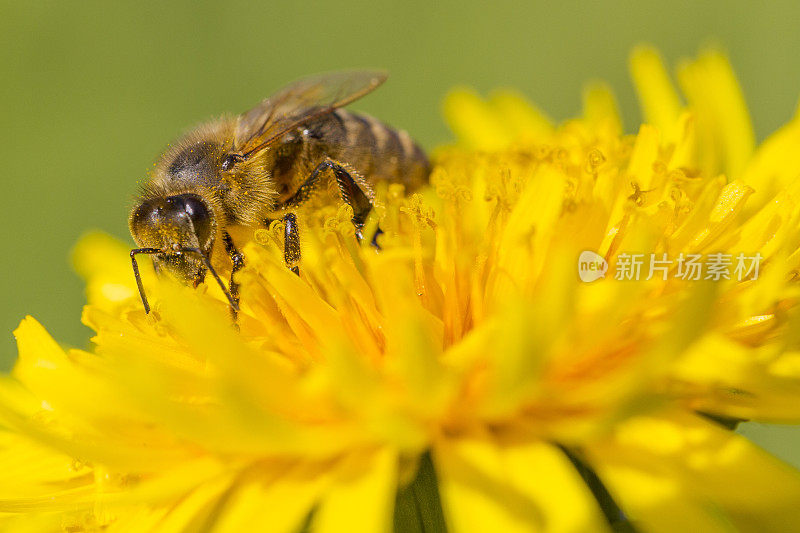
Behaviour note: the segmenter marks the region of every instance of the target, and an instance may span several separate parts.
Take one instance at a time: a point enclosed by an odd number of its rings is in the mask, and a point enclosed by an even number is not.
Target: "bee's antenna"
[[[234,312],[238,312],[239,308],[237,303],[226,286],[224,284],[220,277],[217,273],[204,253],[198,248],[182,248],[181,252],[192,252],[198,254],[202,259],[206,267],[213,275],[228,300],[230,305]]]
[[[153,248],[140,248],[131,250],[130,255],[134,274],[137,284],[141,299],[143,303],[146,315],[150,313],[150,308],[144,289],[135,255],[140,254],[155,254],[160,252],[160,250]]]

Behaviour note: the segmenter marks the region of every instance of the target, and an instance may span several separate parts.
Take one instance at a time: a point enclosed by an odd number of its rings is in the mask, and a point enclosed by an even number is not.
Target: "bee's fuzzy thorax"
[[[234,151],[233,136],[236,120],[230,117],[223,117],[193,129],[166,149],[157,162],[147,181],[140,190],[139,200],[188,193],[198,194],[206,202],[220,225],[237,224],[250,226],[260,224],[273,207],[278,196],[269,171],[270,150],[264,150],[247,160],[239,161],[231,170],[222,170],[223,159]]]

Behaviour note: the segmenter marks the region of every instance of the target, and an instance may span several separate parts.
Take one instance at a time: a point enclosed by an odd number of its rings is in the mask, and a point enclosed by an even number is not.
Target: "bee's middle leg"
[[[228,232],[223,232],[223,240],[225,249],[232,261],[232,270],[229,284],[229,288],[232,298],[238,306],[240,300],[239,293],[239,284],[234,281],[234,276],[244,265],[244,257],[236,248],[230,235]],[[233,316],[234,321],[236,321],[237,315],[236,310],[232,308],[231,312]]]
[[[299,236],[299,229],[295,213],[288,212],[282,218],[284,225],[284,261],[287,267],[295,274],[299,276],[299,263],[301,256]]]

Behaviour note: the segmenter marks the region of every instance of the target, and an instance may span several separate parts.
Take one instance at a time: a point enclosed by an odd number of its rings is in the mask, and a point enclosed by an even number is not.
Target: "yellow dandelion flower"
[[[713,50],[679,67],[684,104],[656,52],[642,47],[632,53],[631,69],[647,121],[635,135],[624,135],[612,92],[600,83],[585,90],[583,115],[558,126],[514,92],[499,92],[486,99],[464,89],[449,94],[444,109],[459,144],[438,151],[430,186],[408,197],[395,185],[380,190],[372,224],[382,228],[381,252],[356,242],[346,209],[306,213],[300,277],[282,264],[280,228],[260,231],[245,249],[239,331],[231,327],[223,294],[213,285],[190,289],[144,274],[154,313],[144,315],[123,244],[94,234],[79,243],[74,258],[89,287],[83,321],[96,332],[91,351],[62,349],[32,317],[18,327],[19,361],[0,383],[0,524],[12,531],[387,531],[675,531],[786,530],[800,526],[800,473],[722,426],[744,419],[800,423],[800,319],[796,310],[800,261],[799,117],[756,148],[743,98],[725,56]]]

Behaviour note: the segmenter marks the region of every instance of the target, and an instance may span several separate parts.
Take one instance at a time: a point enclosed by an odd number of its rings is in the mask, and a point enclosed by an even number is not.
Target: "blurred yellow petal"
[[[703,153],[704,170],[709,173],[722,172],[732,179],[740,178],[755,149],[755,137],[744,97],[734,73],[726,57],[720,51],[708,50],[701,54],[697,60],[683,63],[678,72],[678,78],[690,106],[697,115],[702,144],[710,149]]]
[[[642,125],[639,130],[628,167],[628,171],[632,180],[636,181],[640,188],[646,190],[650,188],[652,183],[655,163],[658,157],[658,152],[660,144],[660,135],[657,129],[648,125]]]
[[[331,483],[329,477],[319,470],[313,470],[307,467],[290,465],[286,468],[280,469],[281,475],[275,479],[270,479],[270,474],[260,469],[245,473],[241,476],[236,486],[217,513],[213,526],[215,531],[233,533],[244,531],[268,531],[278,533],[291,533],[299,530],[301,526],[312,512],[321,492]]]
[[[683,522],[686,516],[673,513],[689,513],[698,526],[718,531],[785,531],[787,524],[796,524],[800,513],[800,473],[765,453],[743,438],[700,418],[680,412],[659,417],[638,417],[620,425],[609,442],[592,446],[590,454],[601,475],[608,481],[611,491],[630,506],[627,510],[634,524],[641,522],[648,530],[667,531]]]
[[[437,447],[435,457],[441,486],[444,512],[455,532],[487,530],[568,532],[605,531],[607,527],[593,498],[569,460],[558,449],[543,443],[535,443],[524,446],[495,446],[479,441],[462,441]]]
[[[609,86],[602,82],[594,82],[585,87],[583,93],[583,115],[589,126],[610,135],[618,135],[622,133],[622,122],[615,96]]]
[[[0,458],[0,467],[6,475],[0,480],[0,512],[24,509],[24,498],[35,495],[49,486],[51,489],[58,488],[63,492],[79,490],[81,486],[87,484],[86,476],[91,474],[90,467],[65,454],[56,452],[33,441],[7,431],[1,431],[0,436],[0,449],[4,450]],[[30,509],[36,509],[36,504],[31,501]]]
[[[756,150],[746,167],[742,177],[743,181],[753,188],[756,192],[753,199],[748,205],[748,211],[753,212],[765,204],[800,174],[800,152],[796,148],[800,143],[800,116],[796,113],[792,120],[768,137]]]
[[[465,441],[437,449],[434,456],[445,518],[454,533],[495,530],[513,532],[544,531],[546,521],[544,513],[537,503],[528,499],[524,493],[503,476],[504,468],[498,452],[486,443]]]
[[[525,446],[513,446],[503,449],[501,453],[511,482],[534,501],[539,502],[546,520],[546,532],[568,532],[605,531],[607,527],[596,501],[571,464],[561,451],[549,444],[536,443]]]
[[[72,251],[72,259],[75,268],[82,277],[87,280],[87,300],[94,305],[113,310],[130,303],[133,296],[138,294],[130,260],[128,254],[130,250],[117,240],[103,233],[97,232],[92,232],[83,237]],[[140,256],[139,265],[146,280],[152,272],[149,259],[143,261]]]
[[[663,133],[665,139],[669,142],[676,142],[678,134],[679,117],[682,110],[682,106],[679,95],[670,79],[659,53],[654,48],[647,46],[640,46],[635,48],[631,54],[629,62],[632,79],[635,85],[645,121]]]
[[[371,532],[390,531],[391,518],[396,488],[396,455],[387,450],[375,453],[368,461],[359,461],[358,465],[350,468],[346,465],[315,513],[313,524],[314,531],[324,533],[346,531],[370,533]]]
[[[443,108],[445,119],[456,134],[471,148],[490,150],[503,148],[509,144],[513,138],[513,134],[492,111],[490,107],[474,92],[464,89],[452,90],[445,99]]]
[[[553,134],[555,129],[552,121],[540,110],[527,101],[520,93],[510,90],[495,91],[491,96],[489,102],[500,116],[502,120],[513,129],[513,135],[523,139],[535,141],[542,141],[547,139]]]
[[[800,423],[800,407],[793,400],[800,392],[800,384],[797,380],[797,375],[781,372],[791,360],[791,354],[776,356],[773,350],[762,350],[757,352],[722,336],[706,338],[686,352],[674,368],[676,378],[687,384],[687,394],[694,409],[733,418],[749,419],[769,422]]]
[[[133,284],[131,265],[126,253],[130,251],[120,241],[102,232],[96,231],[85,234],[78,242],[72,251],[72,259],[75,268],[82,277],[88,279],[99,276],[109,279],[115,278],[119,281],[128,281]]]

